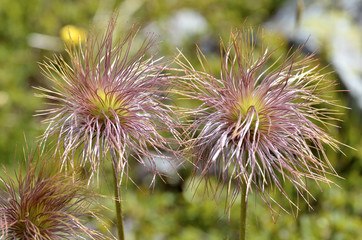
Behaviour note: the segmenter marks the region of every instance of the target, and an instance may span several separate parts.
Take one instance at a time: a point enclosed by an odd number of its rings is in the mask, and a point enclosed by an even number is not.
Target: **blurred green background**
[[[306,10],[322,7],[323,13],[332,19],[345,20],[350,26],[343,37],[351,44],[357,44],[356,51],[361,53],[361,29],[343,4],[334,4],[327,1],[296,1],[278,0],[183,0],[128,0],[122,1],[104,0],[67,1],[53,0],[0,0],[0,163],[12,169],[15,156],[21,158],[25,135],[30,145],[47,127],[41,124],[41,117],[34,116],[37,110],[44,109],[43,100],[33,96],[37,92],[31,87],[36,86],[50,87],[50,83],[41,74],[38,64],[55,53],[64,55],[61,29],[67,25],[86,30],[91,25],[102,28],[114,10],[119,9],[119,24],[123,30],[133,23],[140,23],[143,27],[142,34],[148,32],[156,32],[162,42],[159,55],[173,56],[177,53],[176,48],[181,49],[192,62],[196,63],[195,52],[197,43],[207,56],[213,69],[219,68],[219,36],[227,39],[231,28],[240,27],[246,24],[256,27],[264,25],[268,40],[273,47],[285,44],[278,50],[282,55],[293,44],[303,43],[311,35],[312,51],[317,50],[323,66],[328,65],[327,71],[336,71],[330,77],[341,83],[336,89],[343,90],[348,87],[348,82],[341,82],[345,74],[334,60],[333,35],[319,22],[310,22],[310,18],[306,19]],[[333,136],[356,150],[342,146],[342,150],[345,154],[328,149],[330,161],[342,178],[332,178],[340,187],[322,185],[322,192],[312,184],[311,191],[316,198],[311,204],[315,211],[310,211],[304,202],[300,204],[301,210],[297,218],[282,212],[275,224],[268,208],[257,198],[250,194],[247,233],[248,239],[361,239],[362,233],[362,183],[361,168],[362,164],[361,109],[355,95],[342,91],[333,96],[342,104],[352,109],[341,109],[341,128],[329,130]],[[129,183],[123,194],[124,200],[124,214],[127,239],[187,240],[200,239],[238,239],[239,207],[236,203],[231,210],[230,221],[225,213],[222,198],[217,206],[210,197],[203,197],[203,190],[199,188],[195,195],[193,188],[189,186],[190,170],[187,166],[179,171],[185,181],[179,180],[175,177],[169,179],[168,184],[158,181],[153,191],[148,188],[148,174],[145,178],[143,170],[135,166],[132,172],[141,190]],[[292,15],[285,20],[277,17],[282,8]],[[105,214],[109,219],[109,227],[112,228],[111,220],[115,220],[115,213],[111,210]],[[306,31],[308,24],[313,25],[313,29],[301,38],[297,30]],[[113,210],[113,202],[109,200],[102,200],[105,205]],[[294,190],[287,187],[291,196]],[[288,24],[292,30],[287,32]],[[101,230],[102,226],[94,225]],[[345,1],[330,1],[340,3]]]

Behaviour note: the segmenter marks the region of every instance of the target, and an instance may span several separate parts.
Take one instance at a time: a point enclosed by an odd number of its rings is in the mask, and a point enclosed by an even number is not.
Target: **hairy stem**
[[[245,240],[246,232],[246,218],[247,204],[247,200],[246,191],[247,187],[245,182],[242,182],[241,189],[241,197],[240,208],[241,206],[240,213],[240,240]]]
[[[117,219],[118,238],[120,240],[124,240],[124,231],[123,224],[122,211],[120,193],[120,189],[118,189],[118,183],[116,175],[116,170],[114,166],[113,167],[114,190],[115,200]]]

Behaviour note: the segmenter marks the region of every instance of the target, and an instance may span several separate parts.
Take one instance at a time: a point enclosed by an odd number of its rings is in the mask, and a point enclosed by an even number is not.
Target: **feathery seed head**
[[[332,101],[328,101],[324,95],[333,84],[313,66],[315,61],[312,56],[302,57],[299,49],[284,59],[279,58],[281,63],[272,61],[272,57],[275,51],[270,52],[263,42],[258,52],[252,29],[231,32],[231,42],[226,46],[221,42],[221,75],[219,80],[206,68],[208,65],[205,57],[200,51],[198,56],[203,70],[198,72],[190,65],[178,60],[179,65],[185,70],[186,75],[181,82],[180,93],[201,101],[201,105],[198,109],[192,110],[195,114],[195,121],[188,126],[191,138],[189,147],[195,154],[195,164],[198,168],[202,176],[208,178],[211,170],[223,186],[227,185],[229,190],[231,185],[235,186],[231,199],[230,206],[235,199],[242,184],[247,184],[247,191],[257,190],[266,203],[275,202],[269,194],[275,188],[293,205],[297,207],[287,195],[282,184],[287,181],[294,185],[300,195],[308,202],[306,195],[310,195],[306,182],[308,178],[318,182],[332,182],[326,178],[326,174],[334,174],[334,170],[330,164],[324,150],[324,143],[338,150],[338,141],[329,136],[322,128],[328,125],[327,119],[333,119],[334,110],[318,107],[322,105],[335,105]]]
[[[19,171],[15,173],[16,179],[14,180],[4,168],[0,178],[0,239],[37,239],[41,240],[66,239],[77,239],[80,237],[89,237],[92,239],[105,239],[102,235],[93,230],[88,228],[83,225],[81,218],[93,215],[88,209],[93,196],[84,183],[80,180],[59,172],[59,164],[53,157],[47,156],[40,156],[38,160],[31,156],[27,160],[25,174],[22,174],[22,166],[19,167]]]
[[[78,47],[71,45],[66,49],[71,61],[70,65],[60,56],[56,56],[51,60],[41,65],[44,75],[55,84],[53,90],[40,88],[44,97],[57,102],[54,108],[46,109],[42,114],[47,116],[46,122],[50,125],[43,137],[44,141],[51,135],[57,136],[58,140],[57,145],[64,148],[63,158],[65,163],[67,157],[75,154],[79,148],[84,165],[88,160],[91,164],[91,174],[97,173],[102,161],[110,154],[112,163],[119,173],[127,174],[129,155],[145,166],[150,166],[152,172],[157,173],[155,155],[150,153],[151,149],[157,154],[161,154],[161,151],[173,151],[168,140],[157,131],[166,130],[177,136],[173,110],[163,102],[167,99],[167,89],[169,85],[167,77],[163,72],[167,64],[160,59],[155,59],[154,56],[147,57],[147,52],[157,44],[155,36],[149,35],[138,48],[133,43],[138,30],[134,27],[126,34],[118,38],[114,37],[117,16],[115,14],[110,21],[104,36],[91,32],[87,36],[85,45]]]

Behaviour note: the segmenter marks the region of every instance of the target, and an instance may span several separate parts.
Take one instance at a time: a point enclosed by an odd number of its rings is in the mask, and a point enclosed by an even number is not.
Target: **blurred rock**
[[[271,20],[265,24],[268,29],[280,32],[286,36],[292,41],[301,44],[306,43],[306,47],[310,52],[321,51],[326,55],[328,61],[332,64],[343,83],[356,101],[361,111],[362,109],[362,16],[361,12],[362,6],[362,1],[358,0],[322,1],[324,0],[289,0]],[[299,19],[296,14],[300,14]],[[302,10],[299,6],[303,6]],[[299,4],[304,1],[304,4]]]
[[[62,40],[58,37],[51,36],[43,34],[36,33],[32,33],[28,35],[28,44],[30,47],[47,50],[54,51],[61,51],[63,48]]]
[[[162,20],[156,21],[149,23],[145,29],[148,31],[154,32],[159,34],[166,38],[165,43],[172,45],[175,47],[181,47],[186,41],[190,41],[196,36],[200,36],[207,32],[208,24],[206,20],[203,15],[194,10],[190,9],[180,9],[171,16],[171,17],[166,20]]]

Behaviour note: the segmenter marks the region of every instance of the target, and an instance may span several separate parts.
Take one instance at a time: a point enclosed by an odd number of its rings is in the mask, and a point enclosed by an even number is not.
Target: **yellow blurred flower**
[[[63,27],[62,27],[60,31],[60,36],[65,42],[77,44],[84,42],[86,38],[86,32],[84,29],[71,25],[67,25]]]

